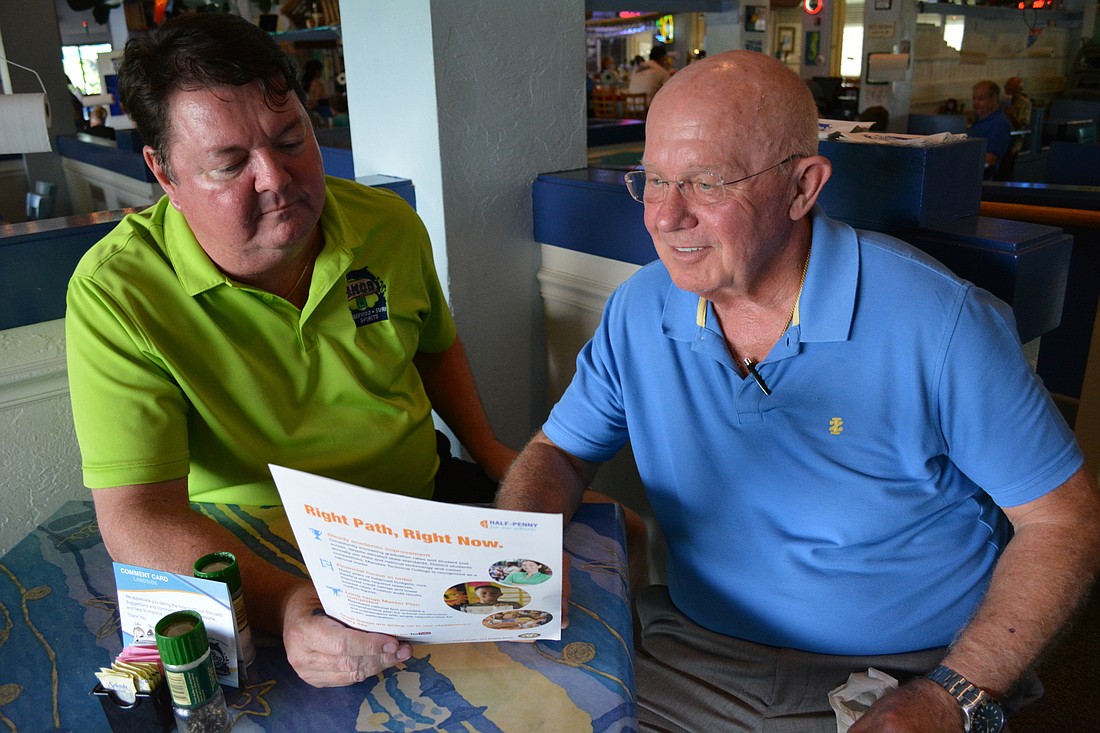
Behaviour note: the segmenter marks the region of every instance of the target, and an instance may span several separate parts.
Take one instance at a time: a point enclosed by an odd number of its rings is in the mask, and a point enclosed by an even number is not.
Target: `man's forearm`
[[[1081,470],[1062,486],[1040,499],[1020,507],[1004,509],[1017,530],[1000,558],[984,600],[945,656],[943,663],[997,698],[1003,698],[1056,637],[1086,593],[1100,563],[1100,502],[1093,481]],[[941,685],[926,679],[918,679],[881,697],[851,729],[852,733],[879,731],[963,731],[963,715],[957,703]]]
[[[1095,486],[1083,468],[1062,486],[1043,499],[1020,508],[1006,510],[1015,525],[1015,533],[998,562],[988,592],[974,616],[952,646],[944,662],[972,682],[998,696],[1006,693],[1056,637],[1084,598],[1096,576],[1100,558],[1100,503]]]
[[[277,635],[282,633],[285,605],[292,589],[310,583],[307,579],[299,578],[276,568],[258,556],[231,532],[213,520],[192,510],[187,500],[185,480],[154,485],[100,489],[93,491],[101,534],[112,558],[119,562],[164,570],[185,575],[192,575],[194,561],[210,552],[227,551],[236,555],[240,568],[243,591],[250,623],[263,630]]]
[[[571,457],[555,445],[540,431],[520,454],[509,470],[498,494],[496,505],[500,508],[563,514],[567,522],[581,503],[586,488],[595,474],[596,466]]]

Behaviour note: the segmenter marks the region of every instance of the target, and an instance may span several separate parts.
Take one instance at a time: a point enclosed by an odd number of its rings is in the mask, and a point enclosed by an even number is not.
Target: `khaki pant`
[[[637,606],[643,632],[635,663],[640,730],[664,733],[682,733],[740,731],[755,733],[836,733],[836,719],[828,701],[828,693],[845,682],[850,674],[875,667],[904,683],[937,667],[946,652],[945,647],[892,655],[856,656],[824,655],[757,644],[716,633],[694,624],[673,605],[666,586],[652,586],[639,594]],[[1032,673],[1021,687],[1021,693],[1003,701],[1008,712],[1041,697],[1042,687]]]

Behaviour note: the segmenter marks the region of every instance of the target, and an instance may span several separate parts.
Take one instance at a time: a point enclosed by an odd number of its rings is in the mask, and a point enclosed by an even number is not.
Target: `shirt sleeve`
[[[1010,308],[987,292],[972,286],[962,303],[957,322],[944,355],[938,392],[938,412],[947,452],[953,462],[1001,506],[1014,506],[1031,501],[1064,483],[1084,462],[1073,435],[1038,376],[1023,356]]]
[[[66,348],[74,423],[80,447],[85,485],[92,489],[175,479],[189,474],[186,414],[189,406],[181,390],[168,373],[151,357],[144,334],[127,316],[123,308],[88,275],[76,275],[70,282],[67,293]]]

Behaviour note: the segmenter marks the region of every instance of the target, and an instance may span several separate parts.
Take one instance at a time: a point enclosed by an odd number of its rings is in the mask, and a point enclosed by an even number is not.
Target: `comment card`
[[[221,582],[115,562],[114,569],[123,646],[128,647],[134,644],[156,646],[154,627],[163,616],[176,611],[191,610],[199,612],[206,627],[214,667],[220,683],[238,688],[240,673],[236,640],[237,627],[228,586]]]

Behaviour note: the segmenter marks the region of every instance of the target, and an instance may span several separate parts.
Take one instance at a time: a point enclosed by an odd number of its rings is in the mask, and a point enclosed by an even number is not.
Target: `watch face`
[[[973,710],[970,733],[1000,733],[1005,723],[1005,716],[1002,707],[996,703],[985,703]]]

